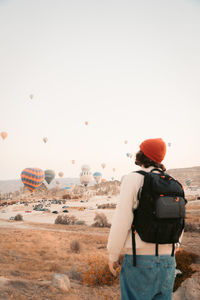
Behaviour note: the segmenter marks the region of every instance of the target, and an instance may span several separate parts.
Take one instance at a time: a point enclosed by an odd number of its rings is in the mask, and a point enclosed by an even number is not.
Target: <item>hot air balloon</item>
[[[168,142],[168,147],[171,147],[171,142]]]
[[[44,171],[38,168],[27,168],[23,170],[21,174],[21,179],[24,185],[32,192],[41,185],[45,177]]]
[[[95,172],[93,175],[94,178],[97,184],[101,181],[102,175],[100,172]]]
[[[48,139],[49,138],[45,137],[43,139],[44,143],[47,143]]]
[[[1,132],[1,136],[3,140],[7,138],[8,134],[7,132]]]
[[[189,187],[191,185],[192,181],[191,179],[187,178],[185,181],[186,185]]]
[[[130,155],[130,153],[126,153],[126,156],[129,157]]]
[[[45,179],[48,184],[50,184],[55,177],[55,172],[52,170],[45,170]]]
[[[72,164],[75,164],[75,160],[72,160]]]
[[[105,165],[107,164],[103,163],[101,165],[103,169],[107,166]]]
[[[129,157],[132,158],[133,156],[133,154],[129,153]]]
[[[58,174],[60,178],[62,178],[64,174],[63,172],[59,172]]]
[[[111,177],[112,182],[114,179],[114,177]]]
[[[85,121],[85,125],[87,126],[88,125],[88,121]]]
[[[31,94],[29,96],[31,100],[35,97],[33,96],[35,95]]]
[[[101,181],[101,183],[105,183],[106,181],[106,179],[102,178]]]
[[[87,165],[83,165],[81,169],[82,169],[82,172],[80,174],[80,180],[81,184],[84,184],[82,185],[87,186],[89,183],[90,182],[92,181],[92,175],[90,169],[91,168]]]
[[[111,170],[114,172],[117,170],[114,168]]]
[[[126,144],[129,142],[126,140],[123,142]]]

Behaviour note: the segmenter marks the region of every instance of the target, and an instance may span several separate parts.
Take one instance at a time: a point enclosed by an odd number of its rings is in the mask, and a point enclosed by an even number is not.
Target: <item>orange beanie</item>
[[[160,163],[161,163],[165,156],[166,152],[166,145],[164,141],[160,138],[155,138],[157,139],[148,139],[144,141],[140,144],[140,149],[145,155],[146,156],[155,162]]]

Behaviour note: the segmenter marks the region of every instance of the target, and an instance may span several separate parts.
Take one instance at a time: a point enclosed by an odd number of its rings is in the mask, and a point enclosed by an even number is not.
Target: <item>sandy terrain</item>
[[[58,215],[46,212],[33,211],[33,204],[26,206],[17,204],[1,208],[0,213],[0,234],[1,238],[0,249],[0,300],[48,300],[52,299],[57,300],[103,300],[107,299],[120,300],[120,293],[119,282],[116,280],[111,286],[105,285],[89,285],[91,273],[98,282],[113,280],[107,268],[107,254],[106,245],[109,232],[109,228],[95,228],[88,225],[92,224],[96,211],[105,213],[110,223],[115,209],[96,209],[96,204],[112,203],[116,203],[119,196],[115,196],[111,198],[106,196],[96,196],[87,202],[73,201],[66,201],[66,203],[61,205],[51,204],[50,211],[57,210],[62,214],[62,206],[68,206],[69,214],[75,216],[80,220],[85,220],[87,225],[61,225],[53,224]],[[193,252],[200,255],[200,234],[196,232],[185,232],[181,247],[185,250]],[[65,293],[52,286],[51,281],[53,273],[67,273],[71,282],[71,288],[69,292]],[[198,225],[200,220],[199,212],[200,210],[200,200],[188,203],[187,210],[187,221]],[[74,253],[71,249],[70,245],[73,240],[80,242],[80,252]],[[22,222],[10,221],[9,218],[19,213],[22,214],[24,219]],[[194,275],[200,280],[200,264],[196,263],[192,268],[197,271]],[[90,270],[90,260],[94,260],[92,264],[94,268]],[[79,207],[85,207],[85,210],[80,211]],[[26,213],[29,209],[32,213]],[[82,283],[82,278],[86,279]]]

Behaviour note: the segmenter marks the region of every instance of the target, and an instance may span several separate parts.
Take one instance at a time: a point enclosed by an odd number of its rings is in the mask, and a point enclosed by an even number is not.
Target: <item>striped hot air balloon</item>
[[[21,179],[24,185],[25,186],[32,192],[41,185],[45,177],[44,171],[38,168],[27,168],[23,170],[21,174]]]

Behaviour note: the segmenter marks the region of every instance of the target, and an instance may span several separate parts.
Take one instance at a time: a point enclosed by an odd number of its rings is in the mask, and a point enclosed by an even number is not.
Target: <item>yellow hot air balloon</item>
[[[103,163],[101,165],[103,169],[107,166],[105,165],[107,164]]]
[[[64,174],[63,172],[59,172],[58,174],[60,178],[62,178]]]
[[[1,132],[1,136],[3,140],[7,138],[8,134],[7,132]]]

